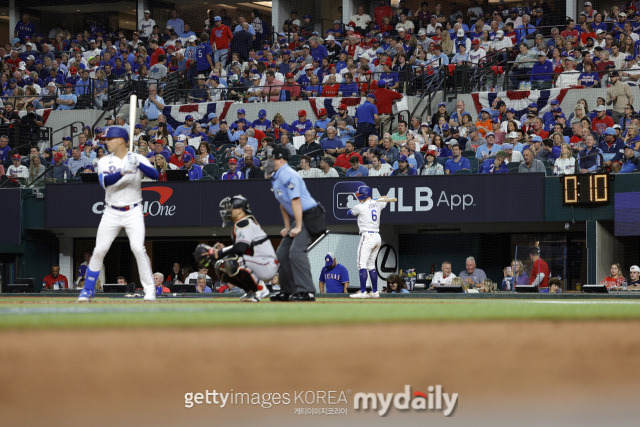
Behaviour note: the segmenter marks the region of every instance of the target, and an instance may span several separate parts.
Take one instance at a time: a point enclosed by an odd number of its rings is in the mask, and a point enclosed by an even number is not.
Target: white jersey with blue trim
[[[114,184],[105,188],[105,200],[108,205],[116,207],[123,207],[142,202],[141,183],[144,174],[138,169],[133,173],[124,174],[120,180]],[[116,173],[120,173],[127,161],[127,157],[121,159],[113,154],[110,154],[100,159],[98,163],[98,172],[101,185],[104,187],[103,180],[104,176]],[[139,163],[144,164],[151,168],[153,167],[147,158],[137,153],[135,155]]]
[[[381,211],[387,206],[387,202],[383,202],[372,199],[369,199],[355,206],[351,209],[351,213],[355,216],[357,216],[357,221],[360,233],[367,232],[379,232],[380,218]]]

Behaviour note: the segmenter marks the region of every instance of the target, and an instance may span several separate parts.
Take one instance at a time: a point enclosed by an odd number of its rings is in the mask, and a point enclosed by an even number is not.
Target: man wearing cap
[[[632,173],[638,171],[638,158],[635,156],[634,147],[633,145],[624,145],[624,155],[621,159],[622,164],[618,173],[622,174],[627,173]]]
[[[221,62],[224,68],[226,64],[228,53],[233,36],[232,32],[227,26],[223,24],[220,16],[215,16],[214,21],[214,26],[211,32],[210,41],[210,45],[215,48],[214,57],[214,63]]]
[[[199,181],[202,177],[202,168],[199,166],[194,164],[192,155],[188,153],[184,153],[182,160],[185,165],[181,168],[188,171],[189,181]]]
[[[228,159],[228,165],[229,169],[221,175],[221,180],[241,180],[245,179],[244,175],[241,171],[237,169],[237,159],[233,157]]]
[[[313,126],[320,137],[326,132],[327,132],[327,128],[329,123],[329,120],[327,116],[327,112],[325,108],[322,108],[318,110],[319,121],[318,119]]]
[[[495,144],[495,136],[493,132],[487,132],[485,135],[486,144],[481,145],[477,148],[475,157],[479,160],[480,164],[489,157],[495,155],[501,149],[499,145]]]
[[[506,152],[503,150],[498,150],[495,155],[495,159],[487,159],[481,164],[480,169],[480,174],[492,174],[507,173],[509,172],[506,162],[505,164]]]
[[[366,95],[366,100],[364,103],[357,107],[355,115],[355,121],[357,134],[356,141],[356,148],[363,148],[366,144],[369,135],[376,134],[376,129],[378,126],[380,121],[377,108],[375,104],[376,102],[376,97],[372,92]]]
[[[625,108],[628,104],[633,105],[633,95],[630,87],[627,83],[620,81],[618,70],[610,73],[610,80],[611,84],[607,91],[607,105],[612,105],[612,118],[614,123],[618,123],[625,114]]]
[[[46,178],[47,182],[56,182],[71,179],[72,175],[71,171],[68,166],[63,163],[64,158],[62,153],[56,152],[53,157],[53,167],[47,171]]]
[[[70,110],[74,108],[77,102],[77,96],[73,92],[73,86],[70,84],[66,84],[64,87],[64,93],[58,96],[56,100],[56,104],[58,105],[57,110]]]
[[[630,278],[628,282],[627,283],[627,290],[631,290],[636,291],[640,290],[640,267],[637,265],[633,265],[630,269]]]
[[[337,114],[333,116],[331,120],[328,125],[336,127],[338,126],[338,120],[343,120],[347,126],[351,126],[351,127],[355,128],[355,119],[348,114],[348,110],[346,104],[340,103],[337,109]]]
[[[543,51],[537,51],[537,62],[532,66],[530,78],[532,89],[540,90],[549,89],[552,87],[553,79],[553,65],[551,61],[549,61]]]
[[[405,154],[400,154],[397,161],[397,169],[394,169],[390,176],[410,176],[417,175],[417,170],[409,165],[408,158]]]
[[[292,132],[296,135],[304,135],[306,131],[313,129],[313,125],[311,121],[307,119],[307,114],[306,110],[298,110],[298,119],[291,123],[290,128]]]
[[[287,72],[285,75],[286,79],[281,89],[281,93],[280,98],[281,101],[296,101],[300,97],[301,89],[299,84],[295,82],[294,78],[294,74],[291,72]]]
[[[29,171],[27,167],[21,164],[21,156],[17,153],[12,155],[11,159],[13,163],[7,168],[6,173],[7,177],[13,179],[21,178],[22,179],[28,179],[29,175]]]
[[[197,77],[197,84],[192,88],[189,96],[190,100],[198,103],[203,102],[211,101],[211,98],[209,88],[205,85],[206,80],[206,76],[203,74],[199,74]]]
[[[151,12],[148,10],[144,10],[144,18],[139,21],[138,28],[139,33],[142,40],[146,42],[152,34],[153,28],[157,23],[151,18]]]
[[[265,109],[261,109],[258,114],[258,119],[254,121],[251,125],[252,128],[263,131],[263,132],[267,133],[271,132],[272,128],[272,124],[270,120],[266,119],[267,113]]]
[[[198,74],[202,74],[206,76],[213,70],[214,62],[214,53],[209,42],[209,38],[206,33],[202,33],[199,38],[200,42],[196,48],[196,70]]]
[[[307,189],[304,181],[288,164],[289,153],[284,147],[276,146],[273,151],[274,173],[272,180],[273,193],[279,203],[284,226],[280,233],[283,238],[277,251],[277,256],[279,263],[279,276],[281,288],[281,292],[271,297],[272,301],[315,301],[315,287],[313,283],[307,250],[315,235],[324,232],[324,209],[316,202]]]
[[[605,156],[604,166],[608,167],[613,173],[619,172],[622,164],[622,160],[625,150],[623,141],[617,137],[615,129],[611,128],[607,128],[604,133],[604,140],[602,140],[598,146]]]
[[[185,120],[184,124],[177,127],[173,135],[174,138],[178,138],[180,135],[184,135],[188,137],[191,133],[191,129],[193,125],[194,121],[194,119],[192,115],[187,115],[186,117],[185,115]]]
[[[573,56],[568,56],[565,61],[564,70],[558,77],[556,83],[556,88],[567,88],[579,85],[578,81],[580,73],[575,70],[575,64]]]
[[[592,129],[598,136],[603,135],[605,130],[614,126],[615,122],[611,117],[607,115],[607,109],[605,105],[600,105],[596,107],[597,116],[592,120]]]
[[[319,287],[320,293],[346,293],[349,285],[349,274],[346,268],[337,262],[337,258],[332,252],[328,252],[325,256],[325,265],[321,271],[319,281]]]

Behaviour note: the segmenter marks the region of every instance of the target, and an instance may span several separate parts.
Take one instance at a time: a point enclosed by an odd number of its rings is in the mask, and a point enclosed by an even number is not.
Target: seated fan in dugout
[[[216,275],[221,282],[227,282],[239,287],[247,292],[239,300],[247,302],[257,302],[270,294],[264,282],[273,278],[277,272],[278,266],[276,255],[270,240],[255,218],[247,200],[242,194],[231,197],[226,197],[219,204],[223,227],[233,223],[232,237],[234,244],[225,248],[221,243],[216,243],[213,247],[203,244],[197,246],[194,255],[199,267],[208,267],[213,264]]]

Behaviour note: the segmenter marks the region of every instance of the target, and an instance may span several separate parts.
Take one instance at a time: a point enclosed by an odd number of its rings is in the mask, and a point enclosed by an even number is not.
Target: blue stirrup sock
[[[366,291],[366,285],[368,277],[368,273],[366,269],[365,270],[364,268],[359,270],[360,285],[360,289],[361,293],[365,293]]]
[[[98,271],[94,271],[90,270],[87,268],[85,279],[84,289],[92,291],[95,289],[96,283],[100,272]]]
[[[377,292],[377,283],[378,279],[377,272],[374,268],[373,270],[369,270],[369,275],[371,280],[372,286],[372,292]]]

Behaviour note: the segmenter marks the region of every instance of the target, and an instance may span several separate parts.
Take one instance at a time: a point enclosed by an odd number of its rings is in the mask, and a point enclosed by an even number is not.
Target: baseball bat
[[[133,93],[130,97],[129,121],[129,151],[133,153],[133,149],[134,131],[136,122],[137,104],[137,95]]]

